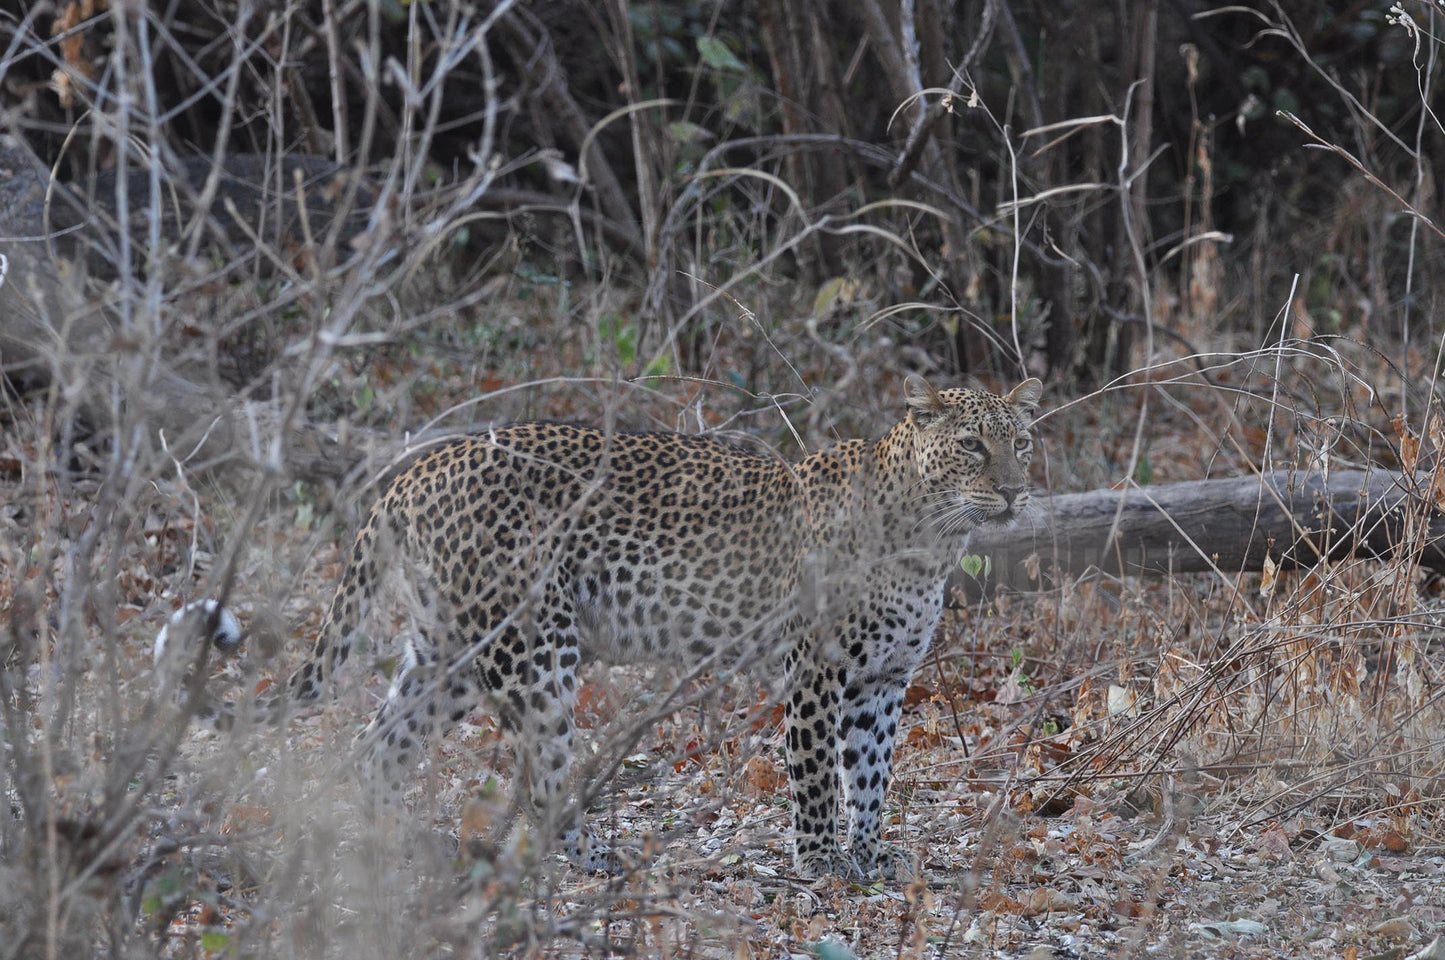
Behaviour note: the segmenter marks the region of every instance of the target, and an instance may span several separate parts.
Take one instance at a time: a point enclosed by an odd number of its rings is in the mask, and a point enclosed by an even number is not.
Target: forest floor
[[[913,882],[802,881],[792,875],[778,711],[755,688],[736,683],[699,694],[697,705],[636,724],[678,682],[666,670],[594,669],[582,693],[583,756],[619,749],[622,769],[590,813],[594,823],[635,857],[636,868],[619,877],[580,874],[555,856],[532,862],[510,801],[511,760],[493,719],[480,713],[432,749],[406,825],[391,833],[356,812],[350,741],[385,690],[379,679],[349,689],[336,704],[292,722],[287,735],[252,731],[237,742],[200,727],[187,742],[162,804],[198,836],[227,838],[223,850],[197,846],[170,854],[167,868],[193,889],[161,935],[166,955],[189,955],[209,934],[247,928],[238,945],[269,943],[321,923],[315,947],[343,945],[371,928],[347,929],[346,914],[383,905],[425,913],[425,923],[402,923],[416,956],[468,936],[497,936],[498,954],[523,956],[840,957],[1405,957],[1445,930],[1445,843],[1438,803],[1401,778],[1373,786],[1365,764],[1249,757],[1190,768],[1160,747],[1102,766],[1097,745],[1145,716],[1152,685],[1143,675],[1120,686],[1115,668],[1055,676],[1051,662],[1082,664],[1088,651],[1053,646],[1046,600],[1010,596],[986,607],[951,611],[932,659],[909,689],[887,835],[921,862]],[[268,934],[260,918],[276,910],[277,887],[309,889]],[[389,877],[379,890],[357,880],[357,863],[383,864]],[[1108,604],[1087,604],[1086,621],[1109,630]],[[507,932],[500,903],[527,919]],[[1146,665],[1152,652],[1135,647],[1129,660]],[[144,663],[148,634],[139,635],[136,656]]]
[[[1007,593],[953,607],[909,691],[886,834],[922,868],[912,882],[801,881],[791,875],[779,716],[757,680],[685,681],[664,667],[590,670],[579,706],[584,780],[600,785],[591,817],[637,860],[621,877],[587,876],[542,853],[534,831],[517,825],[509,755],[494,718],[478,713],[432,749],[405,821],[384,828],[356,813],[352,740],[382,696],[394,653],[378,648],[330,706],[293,719],[287,729],[190,730],[147,802],[147,829],[127,840],[118,884],[156,953],[165,956],[310,956],[1017,957],[1409,957],[1445,930],[1445,721],[1439,603],[1413,568],[1350,562],[1299,574],[1073,582],[1036,595]],[[155,716],[149,646],[158,626],[208,575],[221,541],[238,523],[236,490],[157,480],[105,567],[115,575],[117,647],[81,659],[80,706],[59,747],[75,759],[55,780],[61,810],[100,805],[125,730]],[[250,631],[245,656],[217,666],[213,683],[242,698],[283,679],[315,632],[361,506],[297,484],[246,535],[230,602]],[[0,523],[14,543],[46,516],[59,564],[90,527],[88,483],[37,488],[21,465],[43,460],[38,422],[9,408],[0,441]],[[1196,479],[1200,464],[1254,455],[1266,433],[1199,391],[1158,412],[1148,434],[1153,479]],[[406,394],[410,420],[467,400],[479,389],[476,370],[413,351],[337,372],[334,397],[370,407]],[[1041,429],[1056,490],[1105,484],[1123,457],[1128,407],[1103,414],[1084,405]],[[880,395],[844,408],[840,432],[876,430],[893,399]],[[492,390],[569,360],[566,342],[547,360],[487,372],[480,388]],[[554,397],[515,414],[598,420],[601,407]],[[18,563],[0,566],[0,610],[16,603]],[[407,629],[401,609],[381,634]]]

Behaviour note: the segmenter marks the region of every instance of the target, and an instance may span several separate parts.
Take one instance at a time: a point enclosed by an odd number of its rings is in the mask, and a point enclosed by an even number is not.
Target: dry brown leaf
[[[1263,559],[1263,565],[1259,592],[1261,597],[1268,598],[1272,596],[1275,588],[1278,565],[1267,552]]]
[[[231,807],[228,814],[219,831],[223,835],[227,835],[252,828],[269,826],[273,820],[273,815],[270,808],[262,806],[237,804]]]
[[[1400,457],[1403,470],[1407,473],[1413,473],[1418,457],[1420,443],[1418,438],[1413,432],[1405,421],[1405,416],[1403,412],[1393,418],[1392,425],[1399,441]]]
[[[1292,856],[1288,834],[1277,821],[1273,821],[1261,831],[1256,841],[1256,851],[1262,858],[1278,860],[1286,860]]]
[[[743,767],[742,787],[743,793],[756,797],[774,797],[779,795],[786,785],[784,778],[775,765],[766,757],[758,755],[749,758]]]

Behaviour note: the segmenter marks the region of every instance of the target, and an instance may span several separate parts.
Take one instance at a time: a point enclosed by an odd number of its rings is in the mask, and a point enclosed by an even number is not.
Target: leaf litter
[[[133,902],[162,955],[219,955],[241,943],[311,935],[317,948],[344,939],[363,861],[408,850],[384,894],[394,902],[429,905],[413,918],[417,949],[478,937],[515,956],[1059,956],[1106,955],[1436,957],[1445,916],[1445,839],[1442,835],[1439,607],[1404,564],[1345,562],[1296,573],[1272,567],[1250,588],[1266,602],[1256,618],[1211,581],[1079,585],[1043,596],[1007,595],[950,610],[932,656],[909,689],[887,835],[922,866],[915,881],[799,880],[790,874],[785,770],[777,734],[781,714],[747,678],[698,690],[691,704],[629,729],[617,762],[605,762],[624,721],[679,681],[662,671],[593,669],[582,691],[578,717],[599,779],[592,817],[636,859],[622,877],[588,877],[545,857],[512,792],[513,764],[495,719],[479,713],[431,751],[399,840],[360,817],[349,771],[352,738],[385,692],[385,673],[351,684],[326,709],[296,718],[281,736],[252,730],[227,738],[197,726],[185,737],[175,769],[155,795],[152,832],[125,847]],[[180,495],[161,493],[126,554],[105,561],[116,571],[122,682],[139,690],[148,672],[148,638],[162,619],[204,581],[215,528]],[[341,554],[292,523],[262,524],[244,582],[275,585],[289,573],[270,558],[309,551],[314,561],[283,590],[249,589],[237,601],[246,620],[266,611],[281,631],[279,661],[259,652],[218,666],[215,683],[244,695],[284,676],[315,627]],[[103,743],[53,784],[62,810],[95,808],[112,751]],[[38,571],[10,552],[0,582],[0,609],[9,614],[26,588],[57,582],[60,571]],[[0,470],[0,523],[24,520],[20,470]],[[99,705],[111,678],[93,663],[87,676]],[[339,921],[336,931],[308,927],[316,910]],[[276,890],[276,877],[303,878],[305,889]]]

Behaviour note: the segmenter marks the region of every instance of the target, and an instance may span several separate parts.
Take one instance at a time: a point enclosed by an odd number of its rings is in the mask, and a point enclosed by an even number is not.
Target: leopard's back
[[[346,657],[346,639],[379,586],[372,555],[397,543],[404,563],[419,566],[436,589],[444,616],[495,622],[544,588],[561,592],[574,611],[581,642],[590,651],[611,663],[677,654],[692,662],[740,647],[770,629],[785,615],[808,534],[802,483],[788,464],[709,437],[662,433],[609,432],[570,424],[523,423],[452,441],[420,457],[392,480],[357,539],[352,560],[366,582],[340,586],[328,630]]]

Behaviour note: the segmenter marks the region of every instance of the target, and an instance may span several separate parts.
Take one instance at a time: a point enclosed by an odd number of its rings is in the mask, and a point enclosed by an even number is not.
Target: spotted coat
[[[940,618],[947,579],[975,525],[1010,521],[1028,501],[1029,425],[1041,389],[1033,379],[1004,396],[963,389],[937,390],[915,379],[909,383],[906,418],[876,442],[851,440],[792,464],[705,436],[610,432],[565,424],[521,423],[451,442],[422,456],[392,480],[361,530],[310,657],[288,684],[294,700],[315,699],[336,665],[345,660],[379,585],[384,559],[396,555],[428,613],[367,736],[370,775],[385,800],[399,796],[427,738],[440,735],[481,704],[499,709],[512,733],[534,808],[542,814],[562,808],[573,749],[577,672],[584,655],[615,663],[673,658],[695,669],[752,661],[781,663],[787,680],[786,747],[795,840],[795,868],[801,875],[896,873],[902,856],[881,847],[880,828],[904,692]],[[579,823],[562,825],[564,849],[576,862],[597,870],[611,866],[611,852]]]

